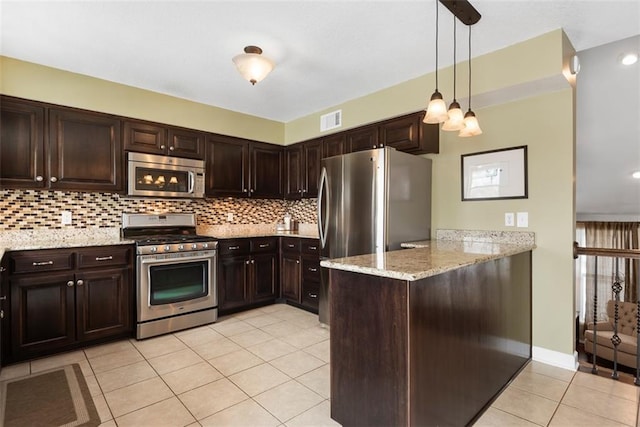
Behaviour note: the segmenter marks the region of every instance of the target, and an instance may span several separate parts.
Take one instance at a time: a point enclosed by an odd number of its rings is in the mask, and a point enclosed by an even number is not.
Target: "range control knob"
[[[202,247],[205,249],[207,249],[209,246],[209,244],[207,243],[203,243]]]
[[[185,248],[183,244],[181,244],[178,246],[178,250],[184,250],[184,248]]]
[[[157,252],[157,248],[156,246],[152,246],[150,249],[150,252],[154,253]]]
[[[195,243],[194,242],[191,246],[191,247],[193,250],[197,249],[197,244]]]
[[[164,251],[170,251],[171,248],[170,245],[165,245],[164,247]]]

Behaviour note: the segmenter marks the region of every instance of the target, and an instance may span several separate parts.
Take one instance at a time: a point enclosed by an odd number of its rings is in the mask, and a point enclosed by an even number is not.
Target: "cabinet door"
[[[343,132],[339,134],[333,135],[323,138],[322,142],[323,146],[323,158],[332,157],[332,156],[341,155],[346,153],[346,136]]]
[[[284,153],[285,157],[285,198],[290,199],[298,199],[302,197],[304,189],[303,176],[303,168],[304,168],[302,147],[299,143],[286,148]]]
[[[242,257],[220,257],[218,264],[218,276],[217,280],[219,309],[222,311],[230,309],[242,307],[249,303],[249,271],[250,261],[249,257],[244,256]]]
[[[18,360],[37,356],[65,346],[75,342],[74,295],[75,284],[73,274],[65,273],[56,273],[45,275],[17,277],[10,278],[11,298],[11,344],[12,358]]]
[[[191,158],[203,160],[205,155],[204,150],[204,133],[187,129],[175,128],[169,128],[168,133],[168,145],[167,149],[169,155],[178,157]]]
[[[253,280],[252,299],[254,302],[266,300],[273,300],[277,297],[278,273],[278,257],[276,253],[267,253],[263,254],[253,255],[251,262],[253,270]]]
[[[76,309],[77,341],[85,341],[126,334],[132,330],[132,321],[131,310],[132,302],[130,298],[130,270],[126,268],[116,268],[105,270],[98,270],[76,274]]]
[[[303,144],[303,158],[304,162],[303,171],[303,198],[314,198],[318,196],[318,192],[322,154],[322,140],[311,140],[313,141],[308,141]]]
[[[282,297],[297,303],[300,303],[301,271],[300,255],[297,255],[284,253],[282,256],[282,266],[281,283]]]
[[[283,198],[283,193],[282,177],[283,173],[283,151],[282,147],[269,144],[256,143],[252,143],[251,150],[251,181],[250,196],[258,198]]]
[[[206,154],[206,169],[205,173],[206,185],[206,194],[212,196],[222,196],[245,197],[249,197],[249,141],[219,136],[212,136],[207,139]]]
[[[61,110],[50,110],[49,136],[50,154],[50,188],[55,189],[61,189],[87,191],[119,191],[123,190],[122,169],[122,146],[120,136],[120,122],[118,118],[101,114],[59,109]]]
[[[369,126],[366,126],[347,132],[347,146],[348,152],[354,152],[379,148],[378,137],[378,129],[376,125]]]
[[[439,153],[439,125],[423,124],[424,112],[419,112],[386,121],[380,124],[380,143],[385,146],[390,146],[402,151],[414,154]]]
[[[165,127],[158,124],[134,121],[124,121],[124,149],[127,150],[152,154],[164,154],[166,146],[167,132]]]
[[[44,108],[32,103],[1,97],[0,102],[0,188],[42,188],[46,185],[44,147]]]

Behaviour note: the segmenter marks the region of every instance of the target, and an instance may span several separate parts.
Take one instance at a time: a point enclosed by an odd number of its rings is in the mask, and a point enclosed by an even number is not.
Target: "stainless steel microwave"
[[[180,158],[131,152],[128,155],[128,196],[140,196],[186,198],[204,198],[205,174],[204,161],[200,160]]]

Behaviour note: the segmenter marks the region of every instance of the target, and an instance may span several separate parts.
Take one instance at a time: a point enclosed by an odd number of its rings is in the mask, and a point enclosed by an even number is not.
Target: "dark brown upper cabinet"
[[[351,130],[346,132],[348,152],[353,152],[379,148],[383,146],[378,143],[378,129],[377,125],[368,125]]]
[[[206,169],[205,173],[206,185],[206,195],[213,196],[249,197],[264,198],[283,198],[283,148],[280,146],[218,135],[209,135],[206,146]]]
[[[316,139],[296,144],[286,147],[284,152],[285,158],[285,191],[284,196],[288,199],[313,198],[317,197],[318,193],[318,184],[320,173],[320,164],[322,157],[322,139]]]
[[[322,141],[323,149],[323,153],[322,157],[325,158],[344,154],[347,152],[346,147],[346,136],[344,132],[332,135],[323,138]]]
[[[122,154],[123,153],[120,135],[120,120],[116,117],[108,115],[90,112],[60,108],[49,110],[49,188],[54,189],[93,191],[123,191],[122,171],[123,167]]]
[[[0,101],[0,188],[43,188],[48,184],[45,180],[45,136],[44,132],[45,120],[45,110],[43,106],[32,102],[2,97]]]
[[[439,125],[435,124],[426,124],[422,122],[425,112],[423,111],[388,120],[380,123],[379,128],[380,145],[393,147],[400,151],[414,154],[439,153]]]
[[[124,121],[124,144],[125,150],[146,153],[204,160],[205,134],[194,130],[172,127],[156,123],[131,120]]]

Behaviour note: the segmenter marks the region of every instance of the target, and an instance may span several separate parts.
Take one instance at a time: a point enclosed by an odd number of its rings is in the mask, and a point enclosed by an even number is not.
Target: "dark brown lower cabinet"
[[[342,425],[391,426],[471,425],[481,413],[531,358],[531,251],[464,267],[415,281],[400,280],[330,269],[331,403],[331,417]]]
[[[219,241],[219,254],[217,278],[219,311],[224,314],[257,305],[276,301],[278,293],[278,240],[274,236],[264,238],[231,239]]]
[[[281,246],[282,248],[281,263],[281,282],[282,296],[286,301],[305,309],[317,313],[318,309],[320,278],[319,242],[318,239],[314,239],[291,237],[283,237]]]
[[[3,362],[14,362],[51,354],[88,344],[131,335],[133,328],[133,246],[121,246],[9,252],[5,263],[8,273],[2,284],[2,295],[8,297],[10,309],[3,325]]]

